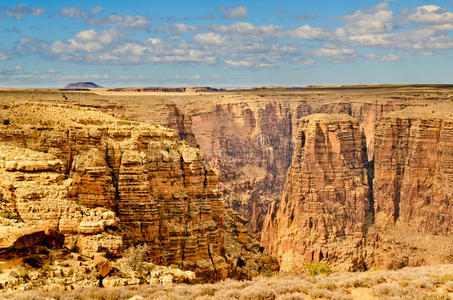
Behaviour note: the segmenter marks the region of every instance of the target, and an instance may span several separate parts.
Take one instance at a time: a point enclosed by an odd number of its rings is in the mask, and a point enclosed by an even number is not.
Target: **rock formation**
[[[453,104],[440,104],[425,107],[411,108],[389,114],[379,120],[376,128],[374,174],[373,186],[376,236],[373,237],[370,247],[374,248],[373,264],[391,268],[397,268],[408,265],[440,264],[452,261],[453,249],[451,244],[453,219],[452,191],[453,187],[453,117]]]
[[[281,201],[273,203],[266,217],[262,234],[262,244],[279,259],[282,271],[303,271],[304,263],[326,259],[330,261],[349,261],[348,269],[355,269],[361,260],[356,258],[355,248],[360,244],[366,232],[367,223],[371,221],[371,213],[369,199],[369,191],[366,164],[367,160],[366,155],[365,138],[356,120],[347,115],[314,114],[301,119],[291,166],[288,171],[285,187]],[[348,244],[347,248],[339,247],[339,243]]]
[[[281,201],[272,205],[266,217],[261,241],[279,260],[283,271],[299,272],[306,262],[326,261],[341,269],[356,270],[374,267],[394,269],[403,267],[452,262],[453,249],[451,245],[453,213],[451,198],[453,187],[453,154],[452,149],[453,121],[453,104],[440,104],[432,106],[409,108],[388,114],[377,122],[374,152],[374,165],[367,163],[364,139],[357,122],[349,117],[334,115],[311,115],[301,119],[292,164],[288,171],[286,184]]]
[[[70,83],[64,87],[67,89],[88,88],[102,88],[102,86],[100,86],[93,82],[78,82],[74,83]]]
[[[421,105],[427,102],[422,99],[407,97],[400,97],[400,92],[389,91],[384,94],[366,91],[362,92],[338,89],[333,92],[326,93],[318,90],[288,93],[277,92],[241,93],[180,94],[168,96],[162,94],[130,95],[112,92],[107,95],[79,94],[66,94],[68,101],[90,106],[120,118],[129,120],[151,122],[173,129],[192,146],[198,146],[204,153],[209,166],[219,170],[219,189],[223,195],[227,206],[239,212],[250,222],[248,226],[254,233],[259,233],[268,207],[280,198],[283,190],[287,169],[290,165],[300,118],[315,113],[342,113],[351,115],[358,120],[365,133],[369,161],[373,159],[375,122],[382,116],[389,112],[399,110],[412,105]],[[51,100],[63,97],[52,94]],[[33,94],[26,97],[34,98]]]
[[[221,255],[224,250],[223,202],[217,189],[217,175],[205,166],[202,152],[183,143],[174,131],[155,125],[119,120],[91,109],[62,105],[39,103],[5,104],[0,107],[0,120],[9,120],[0,124],[0,193],[4,202],[8,202],[26,224],[43,226],[60,231],[69,236],[68,241],[73,241],[73,235],[77,238],[74,245],[90,256],[97,254],[116,255],[123,243],[128,244],[146,243],[151,247],[150,256],[156,264],[175,264],[207,274],[216,274],[219,279],[226,275],[225,262]],[[122,238],[118,239],[118,231]]]
[[[424,232],[436,235],[448,235],[453,233],[453,204],[451,200],[453,188],[453,110],[451,105],[438,105],[428,107],[407,109],[397,113],[392,113],[379,120],[376,131],[374,191],[374,203],[376,215],[376,225],[380,227],[387,227],[399,222],[406,224],[420,232]]]
[[[36,247],[61,248],[64,243],[64,235],[57,231],[50,229],[28,226],[18,223],[8,223],[9,224],[0,226],[0,259],[4,259],[15,256],[19,253],[22,254],[33,253]]]

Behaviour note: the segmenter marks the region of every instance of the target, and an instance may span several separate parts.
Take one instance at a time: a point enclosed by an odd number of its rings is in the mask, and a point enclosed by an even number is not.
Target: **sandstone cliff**
[[[181,141],[178,134],[160,126],[120,120],[92,109],[42,103],[11,104],[0,106],[0,120],[5,120],[0,127],[0,193],[4,202],[15,209],[21,220],[30,225],[46,226],[77,238],[74,246],[86,250],[88,254],[112,250],[120,250],[123,242],[127,245],[146,242],[151,248],[150,256],[156,264],[174,264],[208,274],[215,274],[220,278],[225,276],[224,244],[223,204],[217,189],[217,175],[205,166],[203,153]],[[110,230],[111,235],[101,234]]]
[[[408,265],[438,264],[452,261],[453,249],[451,244],[453,219],[452,193],[453,189],[453,119],[453,105],[440,104],[431,106],[405,109],[399,112],[391,113],[380,119],[377,125],[376,132],[373,191],[374,197],[375,222],[377,234],[371,245],[377,249],[374,254],[374,264],[392,268]]]
[[[381,227],[391,226],[398,222],[406,223],[418,231],[439,235],[447,235],[452,233],[453,217],[453,204],[451,200],[453,188],[453,114],[451,105],[437,105],[430,107],[407,109],[400,112],[389,114],[378,122],[376,132],[376,146],[374,188],[374,202],[376,214],[376,224]]]
[[[107,95],[79,94],[66,94],[68,101],[90,106],[120,118],[137,121],[153,122],[173,129],[192,146],[199,146],[211,168],[219,169],[219,190],[223,193],[226,205],[241,213],[250,222],[248,226],[254,233],[259,233],[268,207],[280,198],[282,193],[287,169],[290,165],[300,118],[315,113],[346,113],[357,119],[365,134],[369,160],[373,159],[375,122],[382,116],[389,112],[402,109],[408,106],[419,105],[429,102],[419,98],[414,98],[413,94],[397,91],[366,91],[340,90],[331,92],[317,91],[286,93],[240,93],[200,94],[194,95],[186,94],[166,96],[161,94],[141,96],[112,92]],[[51,100],[59,97],[52,94]],[[35,97],[32,93],[27,97]]]
[[[430,264],[448,263],[452,261],[453,249],[451,242],[453,213],[451,202],[451,192],[453,188],[453,155],[452,151],[453,119],[453,104],[440,104],[432,106],[409,108],[388,114],[379,120],[376,128],[374,165],[367,162],[364,139],[357,122],[349,117],[334,115],[312,115],[301,119],[292,164],[288,171],[286,184],[281,201],[272,205],[265,219],[261,242],[279,259],[283,271],[299,272],[306,262],[326,261],[341,269],[357,270],[374,267],[391,269]]]
[[[282,271],[303,271],[304,263],[326,259],[330,261],[348,261],[350,269],[356,269],[361,262],[355,250],[365,235],[367,225],[371,220],[367,171],[365,167],[367,161],[365,143],[365,138],[356,120],[346,115],[315,114],[301,119],[296,141],[296,145],[291,166],[288,171],[285,187],[281,201],[273,203],[265,219],[261,242],[268,250],[279,259]],[[338,246],[346,241],[350,245],[346,248]]]

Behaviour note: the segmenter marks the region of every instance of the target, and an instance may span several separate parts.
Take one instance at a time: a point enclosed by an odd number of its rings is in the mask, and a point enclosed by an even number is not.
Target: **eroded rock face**
[[[7,225],[0,225],[0,259],[11,257],[24,254],[31,252],[32,253],[35,247],[45,247],[58,249],[62,247],[64,243],[64,235],[57,231],[41,227],[28,226],[24,224],[16,223],[12,223]]]
[[[376,226],[384,228],[392,227],[397,223],[408,225],[417,231],[435,235],[452,235],[453,225],[453,205],[452,201],[453,181],[453,112],[453,105],[437,105],[421,108],[413,108],[390,114],[380,120],[377,125],[375,151],[374,204],[376,215]]]
[[[242,214],[245,218],[250,220],[249,228],[254,232],[260,233],[264,218],[270,205],[281,198],[288,168],[290,166],[295,148],[295,140],[300,118],[316,113],[347,114],[357,119],[366,139],[368,160],[372,160],[374,155],[374,135],[376,120],[389,112],[403,109],[408,103],[381,100],[377,101],[343,100],[331,99],[327,101],[321,97],[314,100],[307,96],[291,95],[290,97],[278,96],[269,96],[257,99],[255,95],[247,99],[219,100],[219,104],[194,103],[185,108],[186,118],[192,121],[185,125],[191,125],[190,129],[210,165],[218,169],[220,173],[219,184],[227,205]]]
[[[268,250],[279,259],[282,271],[303,271],[304,263],[326,259],[332,262],[342,263],[345,269],[354,269],[363,262],[356,250],[366,233],[366,227],[372,217],[369,199],[370,195],[366,165],[367,161],[366,155],[365,138],[356,120],[347,115],[314,114],[301,119],[291,166],[288,171],[285,187],[281,201],[272,205],[265,219],[261,241]]]
[[[70,235],[76,234],[80,236],[77,246],[82,246],[93,238],[102,250],[110,244],[114,253],[118,247],[117,239],[107,238],[103,242],[100,233],[119,226],[122,239],[126,244],[147,243],[151,248],[150,255],[155,262],[161,264],[174,264],[204,272],[216,272],[219,278],[224,277],[225,261],[220,255],[223,250],[223,205],[217,187],[217,175],[205,166],[202,152],[185,144],[174,131],[155,125],[118,120],[108,115],[89,109],[70,106],[31,103],[33,104],[10,104],[0,107],[0,119],[9,119],[9,125],[1,125],[0,136],[0,190],[3,198],[13,203],[21,219],[28,224],[43,225]]]
[[[95,100],[90,101],[88,96],[83,98],[69,97],[69,100],[94,107],[112,115],[137,121],[153,122],[175,130],[192,146],[198,145],[204,154],[209,166],[219,170],[219,189],[223,195],[227,206],[239,212],[251,222],[247,225],[252,232],[259,233],[268,208],[272,202],[280,200],[287,170],[291,163],[295,140],[300,118],[315,113],[349,114],[358,120],[365,133],[369,161],[373,159],[375,122],[382,116],[389,112],[399,110],[411,105],[420,105],[423,101],[419,98],[402,97],[397,93],[383,94],[376,90],[359,93],[346,90],[332,93],[310,91],[302,93],[254,93],[248,94],[234,93],[173,96],[164,99],[161,95],[129,96],[124,99],[118,96],[111,95],[104,97],[97,95]]]
[[[305,262],[326,261],[339,269],[357,270],[375,267],[393,269],[409,266],[415,266],[452,262],[453,253],[451,228],[453,215],[451,200],[453,160],[452,144],[453,126],[453,106],[444,104],[417,108],[408,108],[381,118],[377,125],[374,151],[375,155],[374,166],[367,162],[363,136],[356,121],[349,117],[330,115],[312,115],[301,119],[293,161],[288,171],[286,183],[281,202],[272,205],[266,217],[262,234],[262,243],[281,261],[281,270],[299,273]],[[371,197],[369,187],[374,189]]]

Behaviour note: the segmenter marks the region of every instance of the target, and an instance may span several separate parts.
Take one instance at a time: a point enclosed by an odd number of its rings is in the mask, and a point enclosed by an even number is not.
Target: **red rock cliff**
[[[365,138],[356,120],[347,115],[314,114],[301,119],[292,162],[287,174],[287,178],[281,202],[274,202],[265,218],[261,241],[268,250],[279,259],[282,271],[303,271],[304,263],[326,259],[333,262],[340,261],[346,264],[348,268],[353,269],[362,262],[355,248],[360,244],[366,232],[367,223],[371,221],[371,214],[367,171],[365,167],[367,160],[366,155]]]
[[[374,193],[374,203],[376,215],[376,225],[385,228],[400,223],[405,224],[418,231],[438,235],[451,235],[453,230],[453,205],[452,201],[453,181],[453,112],[453,107],[449,105],[438,105],[426,107],[406,109],[397,113],[391,113],[384,117],[378,122],[376,131]]]

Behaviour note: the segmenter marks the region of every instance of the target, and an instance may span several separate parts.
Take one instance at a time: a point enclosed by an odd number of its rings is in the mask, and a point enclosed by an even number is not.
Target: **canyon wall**
[[[346,261],[352,264],[348,269],[356,269],[361,267],[362,259],[356,259],[357,249],[366,233],[366,227],[372,218],[369,200],[369,193],[365,139],[357,121],[348,115],[313,114],[300,120],[292,163],[288,171],[285,187],[281,201],[273,203],[265,219],[261,242],[274,256],[278,257],[283,271],[303,271],[305,262],[318,261],[325,259],[331,261]]]
[[[307,262],[325,261],[342,270],[357,270],[375,267],[391,269],[430,264],[449,263],[453,262],[453,247],[451,243],[453,212],[452,208],[453,166],[452,138],[453,132],[453,104],[440,104],[428,106],[414,107],[387,114],[377,122],[374,151],[374,164],[367,162],[365,142],[357,121],[345,115],[311,115],[301,119],[292,164],[288,171],[282,199],[272,205],[265,219],[261,241],[272,254],[276,256],[281,264],[281,270],[299,273]]]
[[[453,204],[451,200],[453,188],[453,111],[451,105],[438,105],[428,107],[407,109],[397,113],[392,113],[381,119],[377,125],[374,188],[374,201],[376,216],[376,224],[381,227],[393,226],[397,222],[407,224],[418,231],[439,235],[447,235],[452,233],[453,217]]]
[[[432,101],[421,98],[414,98],[413,94],[396,91],[366,91],[360,92],[341,90],[331,92],[316,91],[295,93],[235,93],[167,95],[157,93],[144,95],[131,94],[117,95],[112,92],[107,95],[79,94],[66,94],[67,102],[93,107],[123,120],[143,121],[158,124],[175,130],[190,145],[201,149],[209,166],[218,170],[219,178],[219,190],[223,195],[227,206],[241,213],[243,217],[250,221],[248,226],[251,231],[259,234],[267,209],[271,203],[279,200],[283,191],[286,173],[291,161],[299,119],[312,113],[337,113],[348,114],[357,119],[365,134],[368,154],[368,158],[372,160],[374,153],[374,135],[376,121],[388,112],[400,110],[408,106],[423,105]],[[37,99],[35,95],[30,94],[31,99]],[[59,96],[52,94],[51,100]]]
[[[268,207],[281,198],[287,169],[290,165],[294,149],[295,135],[299,126],[299,118],[315,113],[341,113],[348,114],[358,119],[360,127],[364,130],[367,145],[368,157],[372,159],[373,155],[374,135],[376,120],[390,111],[399,110],[410,104],[403,102],[381,101],[327,101],[323,99],[314,102],[312,98],[297,96],[293,98],[267,97],[259,99],[251,95],[249,99],[228,100],[221,100],[216,104],[202,106],[194,104],[182,108],[191,120],[191,130],[199,147],[205,154],[208,163],[213,167],[219,169],[220,190],[223,192],[227,205],[241,213],[245,218],[250,220],[250,229],[255,232],[260,232]]]
[[[92,109],[63,105],[39,103],[11,103],[0,106],[0,179],[1,199],[17,213],[21,221],[27,224],[54,229],[76,238],[75,246],[92,253],[90,247],[98,246],[93,252],[105,252],[113,247],[120,250],[123,244],[147,243],[150,247],[150,257],[158,264],[177,264],[181,267],[194,269],[203,274],[216,274],[220,279],[225,276],[223,205],[218,189],[217,175],[206,166],[201,151],[188,145],[174,131],[155,125],[120,120]]]
[[[279,200],[283,191],[287,169],[290,165],[300,118],[315,113],[337,113],[348,114],[356,118],[365,133],[368,155],[371,160],[374,154],[374,135],[376,120],[389,112],[403,109],[408,106],[424,104],[422,99],[401,98],[388,96],[350,95],[339,92],[329,94],[309,92],[309,93],[258,93],[242,94],[238,93],[187,95],[123,96],[108,95],[108,97],[98,95],[91,101],[89,97],[77,98],[68,95],[69,101],[96,108],[121,119],[140,121],[153,122],[173,129],[192,146],[199,147],[205,155],[206,160],[210,167],[219,170],[219,190],[223,195],[227,206],[241,213],[249,222],[248,226],[251,231],[259,233],[268,208],[271,203]]]

